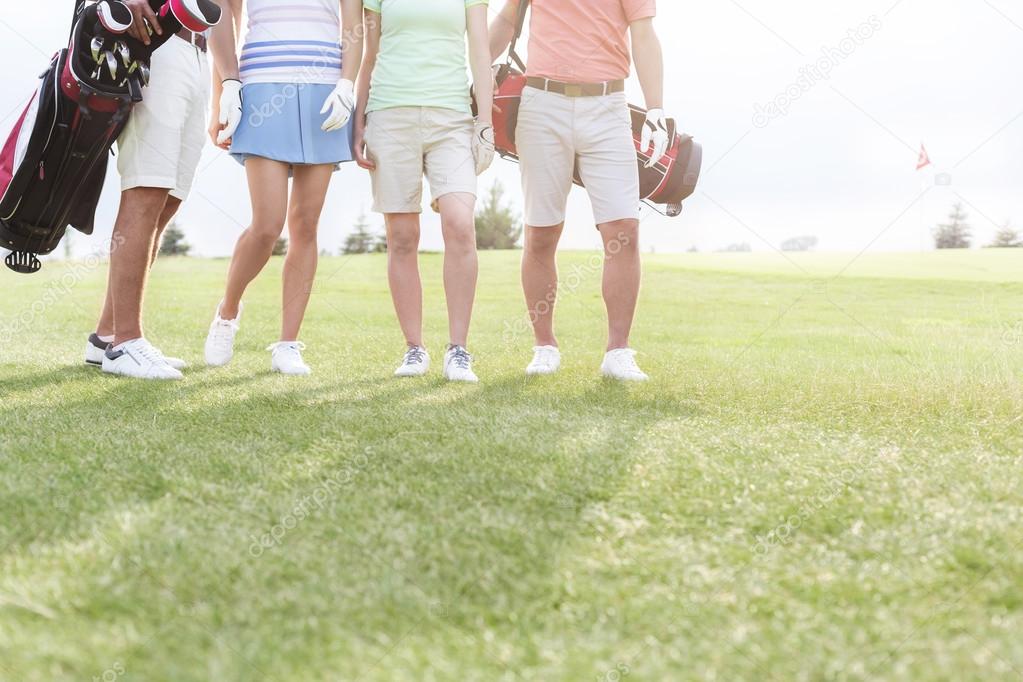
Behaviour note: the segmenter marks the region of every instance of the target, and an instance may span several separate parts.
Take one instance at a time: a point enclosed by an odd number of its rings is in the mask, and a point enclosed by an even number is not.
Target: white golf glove
[[[477,122],[475,126],[472,144],[472,150],[475,163],[477,177],[489,168],[493,161],[495,154],[495,135],[493,127],[491,124]]]
[[[224,81],[219,107],[219,123],[224,126],[217,136],[217,144],[222,144],[231,139],[235,133],[242,119],[242,104],[241,93],[242,83],[235,79],[229,79]]]
[[[641,151],[646,151],[653,147],[650,158],[644,166],[650,168],[660,161],[666,152],[669,143],[667,125],[664,114],[663,109],[650,109],[647,114],[642,130],[640,145]]]
[[[347,79],[340,79],[331,93],[324,102],[320,112],[322,114],[330,113],[321,126],[322,130],[329,132],[341,129],[348,123],[355,107],[354,83]]]

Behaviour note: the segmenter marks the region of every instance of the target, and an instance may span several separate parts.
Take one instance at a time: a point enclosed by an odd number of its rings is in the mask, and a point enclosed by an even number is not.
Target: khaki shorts
[[[640,191],[638,166],[627,101],[624,93],[595,97],[571,97],[527,87],[523,92],[516,133],[516,144],[521,162],[526,224],[533,227],[554,226],[565,222],[567,201],[576,165],[590,198],[596,223],[601,224],[619,220],[639,218]]]
[[[207,104],[210,98],[210,72],[207,56],[186,41],[173,37],[152,55],[150,85],[144,91],[144,100],[133,109],[130,119],[118,140],[118,166],[122,191],[139,187],[168,189],[173,197],[184,201],[191,189],[207,137]]]
[[[373,111],[368,114],[365,135],[368,157],[377,167],[371,174],[374,200],[373,210],[382,213],[420,213],[422,209],[422,180],[425,173],[430,186],[431,196],[434,201],[447,194],[460,193],[476,195],[477,181],[472,150],[473,120],[470,114],[450,109],[427,107],[397,107]]]

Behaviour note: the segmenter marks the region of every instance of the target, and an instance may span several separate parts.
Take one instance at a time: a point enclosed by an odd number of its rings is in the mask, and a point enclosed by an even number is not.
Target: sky
[[[960,201],[969,215],[977,247],[985,244],[1004,221],[1023,229],[1023,7],[1015,0],[872,0],[819,2],[804,0],[686,2],[681,0],[658,0],[657,28],[664,48],[666,68],[666,112],[704,146],[704,165],[700,185],[676,219],[643,210],[642,243],[647,252],[712,251],[745,242],[755,251],[771,251],[791,236],[816,235],[820,251],[916,251],[932,249],[931,230]],[[2,0],[0,31],[0,132],[5,135],[32,92],[36,77],[66,37],[71,2],[24,3]],[[204,154],[194,192],[177,217],[197,255],[226,256],[251,217],[243,168],[211,145]],[[320,228],[321,248],[336,252],[361,212],[370,209],[370,185],[367,173],[350,163],[334,176]],[[576,188],[571,195],[564,247],[592,249],[600,244],[585,191]],[[93,236],[73,235],[75,254],[94,253],[109,235],[116,208],[118,183],[112,163]],[[522,206],[517,166],[500,159],[480,180],[481,188],[500,180],[514,208]],[[438,218],[428,211],[423,214],[423,249],[442,249]],[[915,167],[922,142],[934,163],[919,173]],[[627,84],[630,100],[642,105],[642,94],[634,78]],[[371,227],[382,226],[381,216],[369,214]]]

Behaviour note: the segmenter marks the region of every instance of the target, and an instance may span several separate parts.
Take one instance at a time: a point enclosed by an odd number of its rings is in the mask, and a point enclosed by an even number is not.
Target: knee
[[[272,219],[254,219],[252,224],[249,229],[249,233],[252,239],[263,245],[268,245],[272,246],[280,236],[283,230],[284,224],[284,220]]]
[[[541,228],[529,228],[530,230],[524,244],[524,250],[532,256],[536,257],[553,256],[556,252],[558,244],[557,234],[552,231],[545,231]]]
[[[387,236],[387,245],[388,253],[394,256],[401,257],[407,257],[414,256],[418,253],[419,243],[419,234],[397,234],[393,233]]]
[[[468,255],[476,251],[476,238],[474,221],[470,219],[458,219],[447,223],[443,226],[445,249],[449,253],[457,255]]]
[[[620,253],[627,254],[636,254],[639,250],[639,221],[629,219],[617,221],[600,226],[604,237],[606,254],[613,256]]]
[[[292,242],[298,244],[304,244],[315,243],[317,239],[319,216],[302,213],[291,213],[288,218],[288,226],[289,236]]]

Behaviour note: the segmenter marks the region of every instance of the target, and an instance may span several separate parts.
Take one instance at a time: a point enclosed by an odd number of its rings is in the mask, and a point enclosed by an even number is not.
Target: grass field
[[[652,380],[645,385],[612,385],[598,378],[604,326],[596,264],[588,253],[564,254],[560,331],[566,366],[559,376],[527,381],[522,372],[531,347],[517,285],[517,253],[485,253],[471,349],[477,357],[478,386],[445,385],[436,371],[422,381],[389,378],[403,348],[387,295],[382,257],[324,260],[304,332],[312,378],[270,376],[265,345],[277,338],[280,259],[276,259],[249,296],[235,363],[215,372],[201,366],[201,344],[223,282],[227,261],[165,260],[155,268],[148,308],[149,338],[193,363],[183,383],[143,384],[107,377],[78,363],[103,290],[104,269],[51,263],[36,277],[1,274],[0,367],[0,679],[22,682],[61,680],[369,680],[1008,680],[1023,677],[1023,252],[982,252],[892,256],[852,256],[698,255],[649,257],[634,344]],[[436,360],[445,338],[439,255],[425,255],[428,339]]]

